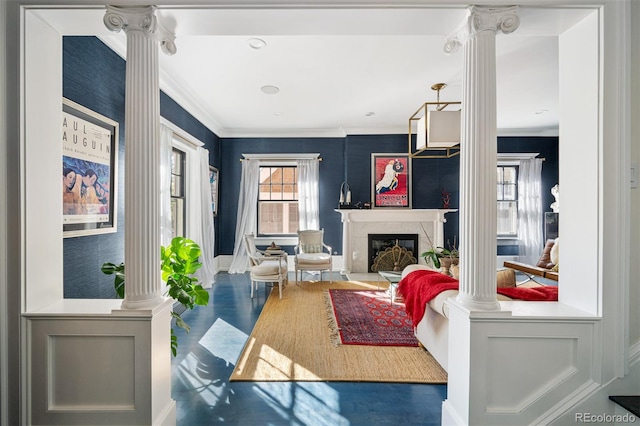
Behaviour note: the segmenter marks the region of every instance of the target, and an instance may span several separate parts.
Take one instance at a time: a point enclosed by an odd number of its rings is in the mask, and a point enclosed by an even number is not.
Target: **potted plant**
[[[426,260],[427,264],[431,264],[434,268],[442,269],[442,272],[448,275],[450,266],[453,264],[457,264],[459,260],[459,252],[456,245],[456,237],[454,237],[454,241],[452,245],[448,239],[447,241],[448,249],[443,247],[433,247],[420,255]]]
[[[448,249],[441,247],[432,247],[432,248],[422,253],[421,255],[425,260],[429,264],[436,268],[442,268],[442,259],[449,259],[451,253]]]
[[[192,275],[203,265],[198,261],[201,251],[199,245],[192,240],[182,237],[174,237],[168,247],[161,246],[161,260],[162,280],[166,282],[167,286],[166,294],[188,309],[193,309],[195,305],[208,305],[209,293],[200,285],[198,278]],[[125,268],[124,262],[117,265],[106,261],[101,268],[102,272],[108,275],[115,274],[114,281],[114,287],[118,298],[124,298]],[[176,326],[183,328],[188,333],[191,327],[181,318],[181,314],[174,309],[171,314],[175,321]],[[177,337],[172,328],[171,333],[171,350],[174,357],[177,353]]]

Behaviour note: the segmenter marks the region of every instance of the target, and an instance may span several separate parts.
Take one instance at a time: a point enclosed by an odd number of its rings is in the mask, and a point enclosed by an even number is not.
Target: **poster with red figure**
[[[372,162],[371,166],[372,176],[372,193],[373,207],[404,208],[411,208],[411,160],[408,154],[380,153],[371,153]]]

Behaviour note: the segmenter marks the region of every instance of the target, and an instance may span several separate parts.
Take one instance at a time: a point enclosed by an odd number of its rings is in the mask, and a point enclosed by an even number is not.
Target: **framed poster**
[[[372,207],[376,208],[380,207],[391,208],[411,208],[411,157],[406,153],[402,154],[386,153],[371,153]]]
[[[118,140],[118,123],[67,99],[63,99],[61,135],[62,141],[62,175],[63,183],[62,196],[63,216],[63,237],[71,237],[116,232],[116,191]]]
[[[219,170],[209,165],[209,179],[211,190],[212,210],[214,217],[217,216],[218,208],[218,186]]]

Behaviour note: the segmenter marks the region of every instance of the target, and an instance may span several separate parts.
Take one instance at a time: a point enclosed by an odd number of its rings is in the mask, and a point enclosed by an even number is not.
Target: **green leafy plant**
[[[167,290],[165,294],[177,301],[188,309],[193,309],[195,305],[207,306],[210,294],[200,285],[198,278],[192,275],[203,265],[199,262],[201,250],[198,244],[191,240],[183,237],[174,237],[169,246],[162,246],[160,251],[161,261],[162,280],[166,282]],[[114,275],[114,287],[118,298],[124,298],[125,280],[125,263],[115,264],[106,261],[101,268],[102,272],[108,275]],[[188,333],[190,329],[189,325],[182,319],[181,314],[174,310],[171,314],[175,321],[176,326],[182,328]],[[177,337],[172,328],[171,333],[171,350],[174,357],[177,353]]]
[[[105,262],[101,267],[101,271],[106,274],[109,275],[115,274],[114,283],[114,290],[115,288],[117,298],[122,299],[124,298],[125,269],[124,262],[117,265],[109,262]]]
[[[452,254],[449,250],[442,247],[436,247],[428,250],[422,253],[420,257],[423,257],[427,263],[431,263],[435,268],[440,268],[441,264],[440,259],[444,257],[448,257]]]
[[[454,241],[452,245],[448,239],[447,241],[448,249],[443,247],[433,247],[419,255],[424,258],[427,263],[431,263],[435,268],[441,268],[441,263],[440,259],[447,257],[453,259],[459,259],[459,252],[456,243],[457,237],[454,237]]]

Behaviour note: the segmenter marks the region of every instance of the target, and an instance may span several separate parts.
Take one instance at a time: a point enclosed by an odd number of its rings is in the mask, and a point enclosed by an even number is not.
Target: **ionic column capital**
[[[457,50],[461,46],[465,44],[467,40],[482,32],[491,31],[495,33],[500,31],[506,34],[513,32],[519,27],[520,19],[518,15],[518,6],[497,7],[491,6],[471,6],[468,10],[468,15],[458,29],[451,34],[446,40],[444,48],[445,53],[451,53]]]
[[[139,31],[158,41],[163,52],[169,55],[175,54],[177,50],[175,43],[175,35],[163,27],[159,22],[155,14],[156,6],[136,7],[120,7],[108,5],[103,21],[106,27],[111,31],[118,32],[122,29],[126,33],[133,31]]]

